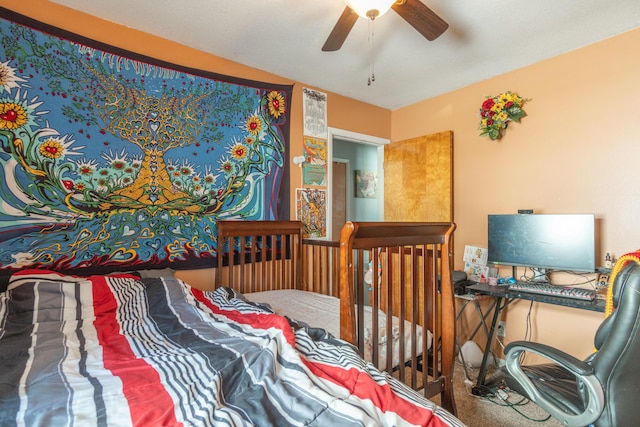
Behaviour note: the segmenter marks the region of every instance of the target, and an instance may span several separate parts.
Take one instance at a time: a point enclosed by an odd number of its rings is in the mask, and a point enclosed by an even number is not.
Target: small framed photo
[[[357,198],[377,198],[377,172],[371,171],[355,170],[355,175],[354,179],[355,185],[355,192],[354,196]]]

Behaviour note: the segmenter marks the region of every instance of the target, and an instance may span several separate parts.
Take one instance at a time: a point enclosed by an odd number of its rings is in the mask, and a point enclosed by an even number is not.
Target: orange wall
[[[291,216],[295,218],[295,186],[301,182],[301,169],[292,163],[291,158],[302,153],[303,128],[302,123],[302,88],[306,87],[319,90],[327,93],[327,114],[328,126],[387,139],[390,137],[391,117],[390,111],[332,93],[302,82],[298,82],[252,68],[208,54],[170,41],[87,15],[45,0],[30,0],[26,1],[0,0],[0,6],[40,21],[85,37],[144,55],[180,65],[238,77],[282,84],[293,84],[294,88],[291,106],[291,122],[290,155],[291,187]],[[179,276],[194,286],[210,289],[213,285],[213,273],[209,269],[179,273]],[[309,66],[317,66],[320,64],[309,64]]]
[[[516,213],[519,208],[530,208],[539,213],[595,213],[599,227],[598,259],[601,265],[606,251],[619,256],[640,247],[640,228],[637,221],[640,216],[640,114],[637,106],[640,98],[640,30],[635,30],[586,47],[392,112],[391,141],[452,129],[454,133],[454,201],[456,268],[462,269],[462,251],[465,245],[487,246],[487,215],[491,213]],[[540,304],[535,304],[533,318],[533,337],[582,357],[592,351],[593,335],[602,318],[601,314]],[[531,100],[523,106],[528,115],[518,124],[510,124],[503,140],[495,141],[478,136],[478,109],[485,96],[497,95],[507,89]],[[509,309],[507,315],[507,340],[523,338],[529,304],[522,300]]]
[[[640,124],[636,104],[640,97],[640,29],[595,44],[392,112],[328,92],[328,126],[397,141],[446,130],[454,131],[454,219],[458,226],[455,235],[456,267],[461,269],[461,253],[466,244],[486,246],[486,218],[489,213],[514,213],[519,208],[531,208],[541,213],[585,212],[596,214],[600,224],[599,257],[608,251],[618,256],[640,247],[640,229],[634,222],[640,216],[639,177],[636,166],[640,157]],[[291,153],[300,153],[302,145],[302,88],[312,86],[247,67],[156,37],[89,16],[44,0],[14,1],[0,0],[0,6],[93,39],[177,64],[246,78],[295,85],[291,114]],[[533,317],[534,337],[580,356],[591,351],[593,333],[602,318],[601,314],[536,304]],[[531,100],[524,106],[528,116],[519,124],[510,125],[503,140],[494,141],[478,136],[478,109],[485,96],[497,94],[509,89]],[[521,302],[508,309],[507,339],[523,338],[528,305]],[[182,275],[187,280],[206,287],[212,282],[210,272],[193,272]],[[291,187],[300,182],[300,169],[292,166]]]
[[[302,87],[323,90],[302,82],[298,82],[252,68],[208,54],[192,48],[81,13],[45,0],[34,0],[22,1],[0,0],[0,6],[30,17],[37,20],[91,39],[175,64],[232,76],[281,84],[294,84],[294,89],[291,110],[291,152],[298,156],[302,151]],[[325,91],[328,96],[328,126],[389,139],[390,135],[390,111]],[[293,186],[300,182],[300,167],[291,167],[291,182]],[[291,193],[291,206],[294,206],[294,191]]]

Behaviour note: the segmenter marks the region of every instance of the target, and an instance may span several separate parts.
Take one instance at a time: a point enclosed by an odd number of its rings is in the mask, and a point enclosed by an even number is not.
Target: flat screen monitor
[[[488,215],[488,262],[498,265],[520,266],[544,269],[585,272],[595,272],[595,219],[593,214],[505,214],[505,215]]]

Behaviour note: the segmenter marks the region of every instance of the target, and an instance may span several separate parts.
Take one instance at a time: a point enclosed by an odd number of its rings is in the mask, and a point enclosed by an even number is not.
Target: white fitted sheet
[[[312,292],[297,290],[277,290],[244,294],[249,300],[257,303],[268,304],[276,313],[305,323],[310,326],[323,328],[336,337],[340,337],[340,300],[335,297]],[[379,310],[378,325],[379,360],[377,366],[384,369],[386,365],[386,314]],[[373,346],[372,331],[372,310],[371,306],[364,306],[365,323],[365,347],[364,356],[365,360],[372,362],[372,350]],[[400,320],[393,316],[393,326],[392,330],[393,336],[393,366],[400,365],[398,355]],[[405,361],[410,360],[411,354],[411,322],[405,321],[404,335],[405,343]],[[417,348],[422,348],[423,335],[422,327],[418,325],[416,329]],[[431,348],[432,338],[431,332],[427,330],[427,348]]]

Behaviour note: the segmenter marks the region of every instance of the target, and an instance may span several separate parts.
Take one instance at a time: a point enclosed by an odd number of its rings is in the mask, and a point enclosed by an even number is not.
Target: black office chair
[[[567,426],[637,426],[640,406],[640,299],[640,263],[633,261],[626,264],[613,279],[612,292],[613,313],[605,319],[597,331],[594,340],[596,351],[583,361],[554,348],[542,344],[523,341],[511,342],[505,349],[505,362],[507,370],[511,377],[506,379],[508,386],[529,399]],[[521,366],[520,357],[523,352],[531,352],[546,358],[554,363],[530,366]]]

